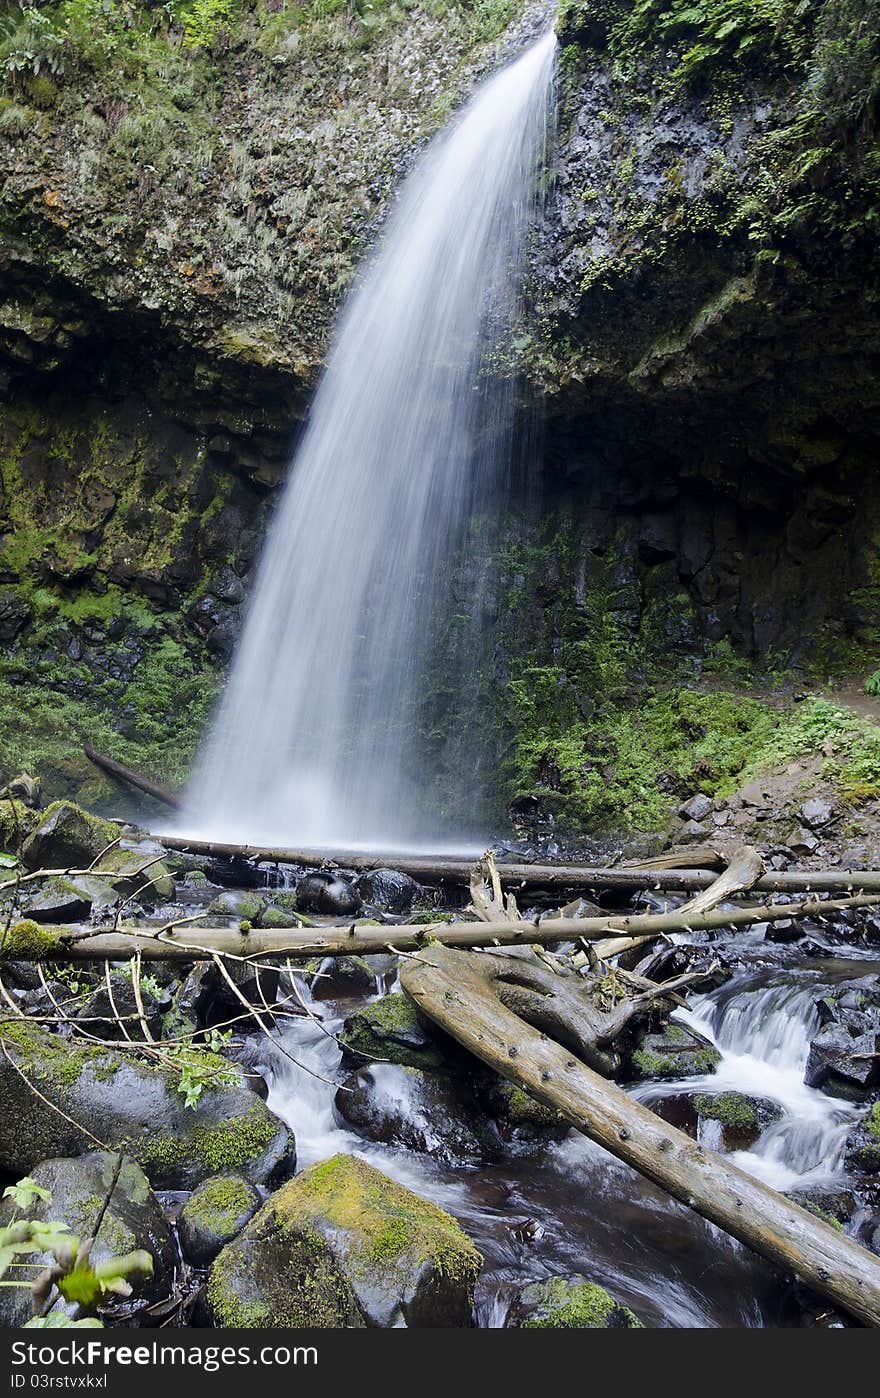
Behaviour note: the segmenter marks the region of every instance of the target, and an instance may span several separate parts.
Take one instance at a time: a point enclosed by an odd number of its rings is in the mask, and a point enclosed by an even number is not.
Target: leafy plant
[[[21,17],[0,49],[0,60],[8,73],[12,75],[29,73],[35,76],[46,70],[55,75],[60,75],[65,69],[65,44],[63,35],[56,26],[55,21],[45,12],[32,6],[21,8]]]
[[[185,1107],[195,1110],[206,1088],[232,1086],[237,1080],[235,1069],[220,1055],[220,1050],[231,1041],[232,1032],[212,1029],[206,1037],[205,1046],[197,1049],[182,1045],[167,1045],[167,1056],[180,1075],[176,1090],[185,1097]]]
[[[108,1293],[124,1296],[131,1295],[130,1276],[151,1276],[154,1263],[149,1253],[141,1249],[95,1263],[90,1260],[95,1237],[84,1240],[72,1233],[63,1221],[20,1218],[16,1216],[10,1224],[0,1228],[0,1287],[28,1289],[37,1303],[47,1303],[55,1287],[61,1297],[80,1308],[92,1308]],[[17,1210],[26,1210],[37,1203],[51,1204],[51,1193],[29,1176],[4,1190],[3,1198],[11,1198]],[[33,1317],[27,1324],[29,1328],[53,1328],[101,1325],[94,1318],[76,1319],[50,1309],[47,1314]],[[36,1259],[46,1253],[52,1260],[33,1281],[8,1279],[7,1275],[14,1267],[39,1265]],[[33,1257],[33,1263],[21,1261]]]

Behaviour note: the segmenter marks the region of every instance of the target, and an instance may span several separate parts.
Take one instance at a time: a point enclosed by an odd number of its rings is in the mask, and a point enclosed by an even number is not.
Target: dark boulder
[[[292,1135],[250,1088],[240,1068],[212,1056],[206,1063],[209,1072],[194,1108],[186,1107],[179,1072],[111,1049],[66,1040],[18,1020],[0,1027],[4,1051],[0,1058],[0,1170],[20,1177],[48,1157],[78,1155],[88,1143],[81,1126],[113,1149],[121,1149],[138,1161],[155,1189],[189,1189],[218,1171],[233,1169],[257,1184],[287,1178],[296,1164]],[[25,1079],[35,1084],[42,1097],[33,1094]],[[215,1064],[224,1068],[222,1080],[217,1081]]]
[[[306,875],[298,884],[296,892],[296,906],[304,912],[334,916],[348,916],[357,914],[362,906],[362,900],[355,887],[347,880],[336,874],[327,872],[317,872]]]
[[[117,839],[119,832],[117,825],[94,816],[69,801],[58,801],[48,807],[22,846],[22,859],[28,868],[79,869],[87,868]]]
[[[138,1309],[167,1294],[173,1282],[177,1257],[172,1231],[141,1167],[133,1160],[125,1158],[91,1252],[91,1260],[98,1263],[142,1248],[154,1259],[151,1277],[132,1277],[133,1298],[127,1302],[126,1309]],[[37,1185],[49,1192],[49,1200],[36,1198],[24,1209],[17,1208],[10,1198],[0,1203],[0,1228],[9,1224],[14,1216],[64,1223],[71,1233],[83,1239],[91,1236],[112,1182],[117,1159],[115,1153],[95,1151],[77,1158],[49,1159],[37,1165],[30,1173]],[[0,1288],[0,1326],[22,1326],[31,1314],[30,1292],[16,1288]],[[30,1280],[50,1261],[49,1254],[33,1259],[38,1265],[24,1273]]]
[[[847,1138],[845,1153],[845,1161],[848,1169],[855,1172],[872,1174],[880,1172],[880,1102],[875,1102],[869,1111]]]
[[[363,902],[379,910],[393,914],[400,914],[408,911],[424,892],[420,885],[407,875],[389,868],[384,868],[366,872],[358,879],[356,888]]]
[[[208,1267],[224,1246],[236,1238],[261,1206],[261,1195],[254,1185],[239,1175],[231,1172],[218,1175],[200,1184],[190,1195],[184,1204],[178,1219],[178,1234],[184,1255],[191,1264],[200,1267]]]
[[[821,1028],[811,1042],[805,1073],[806,1085],[822,1088],[832,1095],[863,1101],[880,1085],[880,983],[877,977],[866,977],[842,984],[827,992],[816,1002]]]
[[[497,1159],[500,1153],[500,1138],[477,1106],[472,1094],[447,1075],[415,1068],[389,1064],[377,1064],[359,1070],[348,1078],[335,1095],[335,1109],[338,1119],[368,1139],[422,1153],[455,1165],[473,1164]]]

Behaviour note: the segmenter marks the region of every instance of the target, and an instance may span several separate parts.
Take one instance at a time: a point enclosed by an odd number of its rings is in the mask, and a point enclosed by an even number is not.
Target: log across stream
[[[575,1133],[532,1154],[511,1154],[493,1166],[459,1168],[428,1156],[367,1141],[350,1131],[333,1111],[334,1088],[281,1058],[270,1066],[270,1105],[295,1128],[303,1165],[345,1149],[364,1155],[379,1168],[456,1214],[487,1259],[478,1290],[478,1325],[504,1326],[518,1285],[554,1273],[585,1273],[605,1286],[650,1325],[685,1327],[800,1325],[803,1317],[791,1281],[595,1144]],[[735,1091],[771,1097],[783,1110],[752,1145],[727,1158],[750,1175],[800,1200],[845,1194],[848,1184],[843,1162],[843,1142],[859,1115],[859,1108],[802,1084],[808,1045],[817,1023],[814,1001],[826,986],[880,969],[880,961],[864,963],[851,959],[810,961],[756,940],[731,983],[694,999],[692,1010],[677,1013],[715,1041],[723,1055],[716,1074],[692,1079],[645,1084],[633,1090],[636,1098],[677,1111],[687,1095]],[[287,1044],[305,1065],[332,1079],[345,1080],[337,1045],[309,1020],[293,1022],[285,1032]],[[333,968],[328,966],[328,980],[319,985],[315,1007],[331,1030],[360,1003],[333,982]],[[397,1093],[396,1070],[377,1065],[378,1080]],[[415,1098],[400,1107],[418,1124],[421,1109]],[[817,1315],[829,1309],[817,1302]]]

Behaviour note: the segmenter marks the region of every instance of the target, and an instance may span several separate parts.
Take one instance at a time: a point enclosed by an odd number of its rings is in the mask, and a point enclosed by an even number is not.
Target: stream
[[[333,1105],[334,1085],[347,1076],[333,1035],[347,1015],[373,997],[334,998],[329,978],[309,1005],[314,1017],[291,1020],[281,1035],[285,1048],[303,1067],[278,1054],[267,1068],[270,1107],[295,1130],[300,1169],[340,1152],[356,1154],[457,1217],[486,1259],[477,1289],[476,1324],[484,1328],[504,1327],[516,1289],[550,1274],[579,1272],[603,1285],[649,1326],[681,1328],[793,1326],[804,1322],[793,1288],[750,1252],[578,1133],[524,1154],[508,1153],[500,1164],[470,1168],[441,1165],[431,1157],[369,1142],[338,1124]],[[818,1024],[814,999],[837,982],[880,971],[880,962],[835,946],[833,957],[805,961],[795,950],[750,939],[733,978],[716,991],[695,997],[674,1016],[709,1038],[723,1055],[716,1074],[640,1085],[630,1090],[653,1106],[697,1092],[735,1091],[773,1101],[783,1114],[765,1128],[750,1149],[730,1156],[741,1167],[779,1191],[818,1190],[831,1195],[847,1188],[843,1162],[844,1140],[863,1109],[806,1086],[803,1079],[810,1039]],[[857,1232],[868,1219],[857,1214],[849,1227]],[[386,977],[381,994],[396,988],[393,977]]]

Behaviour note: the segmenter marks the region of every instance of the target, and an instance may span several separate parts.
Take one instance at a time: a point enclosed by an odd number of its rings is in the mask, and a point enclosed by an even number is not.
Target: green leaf
[[[37,1198],[47,1203],[51,1202],[51,1195],[50,1191],[38,1185],[32,1177],[24,1177],[16,1183],[6,1188],[3,1193],[3,1198],[11,1198],[18,1209],[27,1209]]]

